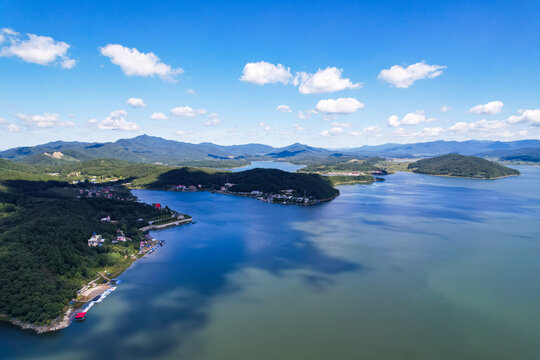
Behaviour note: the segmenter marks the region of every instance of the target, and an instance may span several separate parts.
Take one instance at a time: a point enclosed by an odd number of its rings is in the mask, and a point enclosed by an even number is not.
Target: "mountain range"
[[[526,140],[503,142],[499,141],[473,140],[460,142],[456,141],[439,141],[404,144],[389,143],[381,145],[342,149],[331,149],[319,148],[297,143],[284,147],[278,148],[267,145],[253,143],[241,145],[224,146],[206,142],[197,144],[175,141],[147,135],[142,135],[129,139],[121,139],[114,142],[99,143],[73,142],[57,141],[35,146],[13,148],[0,152],[0,158],[37,165],[58,164],[103,158],[110,158],[142,163],[159,163],[178,165],[188,161],[226,159],[262,160],[283,159],[295,161],[327,157],[374,156],[404,158],[427,157],[455,153],[497,158],[507,160],[540,161],[540,140]]]

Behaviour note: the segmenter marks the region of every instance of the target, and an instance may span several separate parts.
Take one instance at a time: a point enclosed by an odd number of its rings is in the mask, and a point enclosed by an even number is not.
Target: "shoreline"
[[[450,175],[428,174],[411,171],[409,172],[422,175],[435,176],[441,177],[458,178],[464,179],[479,180],[495,180],[500,179],[517,176],[519,176],[522,174],[515,174],[489,178],[473,177],[460,176]]]
[[[66,310],[59,316],[51,320],[49,324],[45,325],[31,324],[15,318],[10,318],[4,315],[0,314],[0,321],[8,322],[24,330],[33,330],[38,334],[61,330],[71,325],[75,318],[76,313],[90,303],[95,296],[101,295],[114,286],[109,280],[106,284],[100,284],[90,288],[89,285],[102,278],[108,279],[100,271],[97,278],[82,285],[77,292],[77,298],[82,297],[85,301],[76,301],[77,306],[66,305]],[[146,251],[136,255],[132,255],[128,258],[131,260],[126,267],[109,276],[112,278],[118,277],[131,267],[136,261],[145,257],[150,252]],[[147,227],[139,229],[144,232],[151,230],[161,229],[172,226],[180,226],[192,222],[192,218],[181,220],[159,225],[150,225],[148,230],[141,230]],[[89,293],[85,294],[86,290]]]

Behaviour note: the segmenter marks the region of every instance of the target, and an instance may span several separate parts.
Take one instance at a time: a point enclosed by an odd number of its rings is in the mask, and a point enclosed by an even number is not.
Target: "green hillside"
[[[520,175],[519,171],[501,165],[484,159],[472,156],[465,156],[457,154],[449,154],[432,158],[420,160],[409,164],[408,168],[414,172],[423,174],[475,178],[486,179],[497,178],[515,175]]]

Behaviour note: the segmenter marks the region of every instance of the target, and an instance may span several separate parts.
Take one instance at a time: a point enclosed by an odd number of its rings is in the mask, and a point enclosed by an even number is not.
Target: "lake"
[[[523,176],[494,180],[473,180],[400,173],[386,177],[387,181],[368,185],[340,186],[341,195],[333,201],[309,207],[276,205],[239,197],[199,192],[134,191],[141,201],[163,204],[193,216],[198,223],[151,233],[167,245],[135,264],[120,277],[123,281],[112,295],[92,308],[85,322],[73,324],[63,331],[39,336],[6,324],[0,326],[0,358],[69,359],[123,358],[130,359],[453,359],[537,359],[540,353],[540,173],[540,167],[518,167]]]
[[[256,168],[264,168],[277,169],[289,172],[295,172],[300,169],[306,166],[304,165],[298,165],[286,162],[270,161],[253,161],[249,164],[238,168],[228,169],[234,172],[244,171]]]

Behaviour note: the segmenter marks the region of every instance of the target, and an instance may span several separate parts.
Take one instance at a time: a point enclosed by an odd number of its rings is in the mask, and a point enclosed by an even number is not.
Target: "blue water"
[[[236,172],[248,170],[258,168],[266,168],[277,169],[289,172],[294,172],[306,166],[304,165],[297,165],[290,163],[286,162],[268,161],[254,161],[247,165],[229,170]]]
[[[540,350],[540,167],[520,167],[522,176],[490,181],[436,177],[405,173],[387,176],[385,182],[368,185],[340,186],[341,196],[330,202],[309,207],[268,204],[250,199],[209,193],[185,193],[154,191],[135,191],[140,200],[161,203],[194,216],[198,224],[152,232],[153,236],[166,241],[166,245],[146,258],[138,261],[120,277],[124,281],[106,300],[92,308],[85,322],[73,324],[65,330],[40,336],[8,325],[0,326],[0,358],[75,359],[119,358],[124,359],[513,359],[538,359]]]

